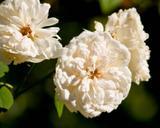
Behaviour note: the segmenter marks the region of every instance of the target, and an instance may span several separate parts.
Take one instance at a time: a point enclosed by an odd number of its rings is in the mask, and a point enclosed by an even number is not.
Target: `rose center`
[[[24,36],[32,37],[31,33],[32,35],[32,31],[29,25],[26,26],[22,27],[20,30],[21,34]]]
[[[96,76],[96,78],[100,78],[101,76],[101,72],[97,69],[93,70],[95,71],[90,71],[89,73],[89,77],[90,79],[94,79]]]

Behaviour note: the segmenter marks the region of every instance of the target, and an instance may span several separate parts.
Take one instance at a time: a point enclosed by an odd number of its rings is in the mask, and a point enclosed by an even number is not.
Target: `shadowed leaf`
[[[6,72],[10,71],[9,70],[8,66],[2,62],[0,62],[0,78],[4,76]]]
[[[120,5],[122,1],[123,0],[99,0],[99,2],[102,13],[107,14],[111,12],[119,6],[120,6]]]
[[[1,87],[0,88],[0,112],[6,110],[10,109],[10,108],[13,104],[14,100],[12,94],[8,88],[4,86],[3,86]]]

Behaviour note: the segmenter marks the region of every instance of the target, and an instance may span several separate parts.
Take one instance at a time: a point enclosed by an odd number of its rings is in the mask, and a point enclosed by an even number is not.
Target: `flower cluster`
[[[117,13],[112,14],[109,18],[104,31],[104,28],[102,24],[97,21],[95,25],[96,31],[92,32],[86,30],[76,37],[71,40],[69,44],[66,48],[65,54],[62,55],[57,64],[54,80],[56,87],[56,91],[59,97],[70,111],[74,112],[78,111],[86,117],[90,117],[91,118],[99,115],[103,112],[110,112],[118,107],[122,100],[126,98],[130,89],[132,81],[138,84],[142,81],[146,81],[150,78],[148,66],[147,61],[149,58],[150,52],[144,41],[148,38],[148,34],[143,31],[143,27],[141,23],[140,18],[135,8],[123,11],[121,10]]]
[[[82,32],[79,36],[72,39],[70,43],[67,47],[66,53],[59,59],[57,64],[55,77],[54,80],[57,87],[56,90],[65,104],[69,110],[74,111],[79,111],[86,117],[93,117],[98,115],[102,112],[110,112],[114,109],[116,109],[123,99],[127,96],[130,89],[131,83],[131,73],[128,66],[130,59],[130,53],[126,47],[118,41],[113,39],[109,33],[100,31],[102,30],[97,30],[94,32],[86,31]]]
[[[54,78],[54,82],[56,86],[56,93],[70,111],[75,112],[79,111],[83,116],[92,118],[99,115],[103,112],[110,112],[118,107],[121,102],[126,98],[130,90],[132,81],[138,84],[142,81],[148,81],[150,77],[148,65],[147,61],[150,57],[150,52],[149,48],[144,41],[148,38],[148,34],[144,32],[140,17],[135,8],[133,8],[126,10],[121,10],[117,13],[113,13],[109,18],[104,28],[100,22],[95,22],[95,31],[84,30],[79,36],[73,38],[67,46],[64,49],[59,41],[60,38],[57,34],[60,28],[51,26],[59,22],[55,17],[48,18],[48,16],[50,5],[46,3],[41,4],[39,0],[5,0],[0,6],[0,60],[9,64],[13,62],[13,64],[19,64],[25,62],[30,62],[37,63],[47,59],[57,58],[59,57],[56,68],[56,72]]]

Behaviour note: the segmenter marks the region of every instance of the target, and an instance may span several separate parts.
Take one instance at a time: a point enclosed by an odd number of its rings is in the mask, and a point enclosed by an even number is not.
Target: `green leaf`
[[[6,72],[10,71],[9,70],[8,66],[6,64],[2,62],[0,62],[0,78],[4,76]]]
[[[119,7],[122,1],[123,0],[99,0],[99,2],[102,13],[107,14],[111,12],[118,7]]]
[[[55,100],[54,98],[55,102],[55,105],[58,115],[59,118],[61,118],[63,111],[64,104],[59,100],[57,95],[55,93]]]
[[[0,89],[0,109],[6,110],[10,109],[10,108],[13,104],[14,100],[12,94],[8,88],[4,86],[1,86]]]

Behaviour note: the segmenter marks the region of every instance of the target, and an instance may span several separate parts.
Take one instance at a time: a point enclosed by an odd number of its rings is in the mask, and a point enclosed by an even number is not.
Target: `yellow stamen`
[[[99,72],[98,69],[93,70],[95,71],[90,71],[89,73],[89,77],[90,79],[94,79],[95,77],[100,78],[101,76],[100,70]]]
[[[31,36],[32,38],[32,31],[29,25],[25,26],[20,29],[21,34],[24,36],[26,36],[30,38]]]

